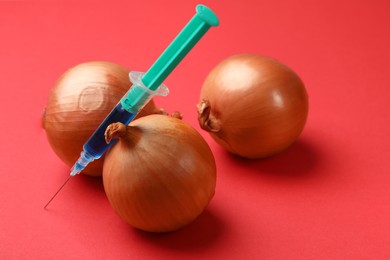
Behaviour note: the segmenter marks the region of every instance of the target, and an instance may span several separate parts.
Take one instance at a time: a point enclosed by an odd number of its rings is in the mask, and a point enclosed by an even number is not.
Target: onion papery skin
[[[287,66],[272,58],[251,54],[240,54],[229,57],[220,63],[208,74],[202,87],[198,107],[198,117],[201,128],[209,132],[213,139],[224,148],[234,154],[247,158],[265,158],[279,153],[291,145],[299,136],[304,128],[308,114],[308,96],[304,84],[298,75]]]
[[[122,66],[114,63],[102,61],[94,61],[79,64],[66,71],[58,80],[55,84],[50,93],[47,104],[42,117],[42,124],[47,136],[50,146],[58,157],[71,168],[80,155],[83,145],[122,97],[132,85],[128,77],[129,70]],[[96,176],[101,176],[103,165],[103,157],[89,164],[81,173]],[[140,113],[138,117],[153,113],[159,113],[152,100]]]
[[[110,203],[121,219],[136,228],[150,232],[167,232],[176,230],[194,221],[205,209],[214,195],[216,184],[216,167],[213,155],[208,145],[198,132],[193,128],[179,119],[161,115],[150,115],[133,121],[127,128],[126,136],[121,138],[110,150],[106,156],[103,171],[103,181],[105,191]]]

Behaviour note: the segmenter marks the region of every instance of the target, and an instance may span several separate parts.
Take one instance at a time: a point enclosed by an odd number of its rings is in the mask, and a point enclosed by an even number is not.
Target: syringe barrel
[[[112,140],[109,144],[106,143],[104,134],[108,126],[113,123],[120,122],[126,125],[130,123],[142,108],[156,95],[163,96],[168,96],[169,90],[163,83],[157,90],[153,91],[143,85],[141,78],[145,74],[141,72],[130,72],[129,76],[133,85],[108,115],[87,141],[84,145],[80,157],[74,166],[76,174],[83,170],[90,162],[101,157],[104,153],[116,140]]]

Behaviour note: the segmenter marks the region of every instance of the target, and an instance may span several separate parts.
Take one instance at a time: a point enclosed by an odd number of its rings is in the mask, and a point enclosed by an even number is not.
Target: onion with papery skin
[[[110,125],[106,131],[106,141],[119,136],[120,140],[106,153],[103,171],[103,181],[105,191],[110,203],[120,218],[132,226],[145,231],[154,232],[164,232],[176,230],[190,223],[202,213],[214,195],[216,183],[216,167],[213,155],[208,145],[198,132],[193,128],[179,119],[161,115],[150,115],[131,122],[129,126],[118,123]]]
[[[202,129],[208,131],[215,141],[233,154],[248,158],[262,158],[277,154],[291,145],[300,135],[305,125],[308,112],[308,96],[304,85],[299,76],[286,66],[274,59],[254,54],[242,54],[229,57],[217,65],[208,75],[202,87],[200,98],[201,100],[197,107],[199,123]]]
[[[56,83],[49,96],[47,104],[42,119],[42,125],[46,132],[48,140],[52,148],[58,157],[70,167],[74,164],[80,155],[83,145],[125,93],[126,93],[131,86],[128,74],[129,70],[120,65],[113,63],[100,61],[102,62],[88,62],[77,65],[64,73]],[[82,172],[89,175],[99,176],[102,174],[103,158],[89,164]],[[157,110],[152,100],[144,108],[137,117],[155,113],[162,113],[162,110]]]

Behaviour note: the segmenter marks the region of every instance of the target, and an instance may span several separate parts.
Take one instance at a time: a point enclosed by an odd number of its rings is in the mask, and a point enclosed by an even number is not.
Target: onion
[[[109,142],[113,138],[117,137],[121,139],[106,154],[103,171],[103,181],[106,194],[110,203],[120,218],[132,226],[145,231],[154,232],[164,232],[176,230],[192,222],[205,208],[215,193],[216,179],[216,167],[213,155],[208,145],[198,132],[193,128],[179,119],[161,115],[150,115],[133,121],[128,127],[120,123],[116,123],[109,126],[106,131],[106,141]]]
[[[262,158],[277,154],[291,145],[300,135],[305,125],[308,112],[308,97],[304,85],[299,76],[286,66],[274,59],[252,54],[242,54],[229,57],[221,62],[208,74],[202,87],[200,98],[201,100],[197,107],[198,111],[198,120],[201,128],[209,132],[216,142],[232,153],[247,158]]]
[[[75,163],[79,156],[83,145],[125,93],[127,92],[131,85],[128,75],[129,71],[120,65],[108,62],[87,62],[78,65],[66,71],[56,83],[49,96],[47,104],[42,119],[42,125],[46,132],[49,143],[56,154],[64,163],[71,167]],[[82,173],[98,176],[102,174],[103,159],[93,161]],[[138,116],[142,116],[160,112],[152,101],[145,106]]]

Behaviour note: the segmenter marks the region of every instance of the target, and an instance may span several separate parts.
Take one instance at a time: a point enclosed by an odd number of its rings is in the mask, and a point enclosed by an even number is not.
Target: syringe
[[[58,193],[72,177],[79,173],[92,161],[100,158],[113,142],[105,143],[104,133],[108,125],[115,122],[121,122],[127,125],[150,100],[155,95],[166,96],[169,92],[167,87],[162,83],[178,64],[203,36],[211,26],[218,26],[219,22],[218,18],[213,11],[206,6],[202,5],[196,5],[196,13],[192,18],[146,73],[134,72],[130,72],[130,79],[133,85],[127,93],[122,98],[83,146],[83,151],[71,170],[70,176],[44,207],[45,209]]]

